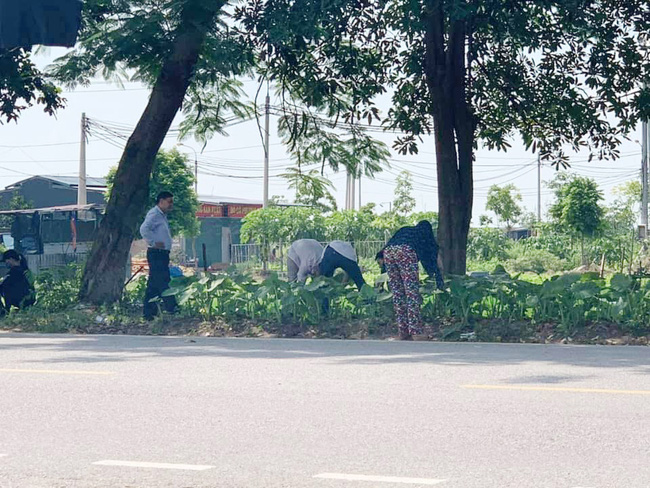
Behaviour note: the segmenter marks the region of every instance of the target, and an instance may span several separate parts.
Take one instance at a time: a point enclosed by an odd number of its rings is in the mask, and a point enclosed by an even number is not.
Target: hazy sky
[[[99,80],[90,87],[65,92],[67,106],[54,117],[44,114],[38,106],[24,112],[18,122],[0,126],[0,186],[4,187],[32,175],[78,175],[80,124],[82,111],[92,120],[132,127],[136,124],[147,102],[149,91],[137,83],[127,83],[124,88]],[[200,154],[202,145],[191,139],[182,142],[199,152],[199,194],[262,200],[263,149],[257,124],[254,120],[230,127],[228,137],[216,136]],[[474,222],[484,212],[487,190],[491,185],[513,183],[521,190],[524,206],[530,211],[537,211],[537,168],[535,155],[526,152],[518,141],[513,141],[513,146],[507,153],[478,150],[475,174]],[[393,152],[390,168],[378,175],[375,180],[363,179],[362,184],[362,203],[374,202],[380,204],[392,201],[396,175],[405,168],[413,174],[417,210],[437,210],[435,159],[433,137],[428,137],[420,147],[419,155],[403,156]],[[612,199],[611,191],[614,186],[636,177],[640,168],[641,150],[638,143],[626,140],[621,147],[622,158],[614,162],[587,162],[588,154],[579,154],[572,157],[574,172],[593,177],[600,185],[608,201]],[[116,164],[122,151],[113,144],[91,134],[87,151],[87,172],[89,176],[103,176]],[[290,200],[293,195],[282,178],[276,177],[291,163],[275,131],[276,118],[271,116],[270,159],[270,195],[283,195]],[[336,188],[336,198],[341,207],[345,203],[345,173],[328,175]],[[41,67],[62,53],[65,49],[51,49],[35,58]],[[253,99],[257,86],[256,80],[243,80],[246,93]],[[542,206],[545,210],[552,199],[550,191],[542,186]],[[550,180],[555,172],[552,168],[543,167],[542,180]],[[171,148],[179,142],[173,134],[166,139],[164,147]],[[387,133],[378,136],[391,147],[395,135]],[[192,149],[180,147],[184,151],[194,160]],[[180,115],[172,126],[177,127],[181,120]],[[640,139],[640,130],[630,139]]]

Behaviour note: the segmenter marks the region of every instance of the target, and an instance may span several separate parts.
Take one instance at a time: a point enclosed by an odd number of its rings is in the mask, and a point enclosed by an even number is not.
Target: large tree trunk
[[[112,193],[84,272],[80,294],[80,300],[97,304],[117,302],[120,298],[125,280],[127,260],[136,229],[143,215],[148,198],[150,177],[155,157],[173,120],[182,104],[208,30],[224,1],[217,1],[208,6],[210,2],[188,1],[184,8],[171,51],[153,88],[148,104],[126,146],[118,167]]]
[[[424,19],[426,28],[425,35],[425,57],[424,64],[426,80],[432,100],[434,127],[435,149],[437,164],[439,211],[438,237],[444,272],[448,274],[464,274],[466,270],[466,252],[468,235],[472,212],[473,194],[473,179],[472,172],[475,135],[475,123],[468,104],[466,89],[466,48],[467,26],[465,20],[452,20],[445,35],[443,0],[430,0]]]

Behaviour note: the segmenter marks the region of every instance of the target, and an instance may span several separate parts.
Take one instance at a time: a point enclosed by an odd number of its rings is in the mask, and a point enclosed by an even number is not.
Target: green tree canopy
[[[306,172],[298,168],[288,168],[287,173],[280,175],[289,182],[289,187],[295,191],[295,203],[314,207],[326,211],[337,210],[336,200],[330,191],[334,188],[330,180],[323,176],[315,168]]]
[[[94,76],[102,76],[110,80],[123,79],[142,81],[151,87],[151,96],[133,133],[127,142],[115,175],[114,184],[103,221],[85,267],[80,294],[82,300],[98,304],[117,301],[122,294],[124,272],[131,243],[135,235],[142,209],[149,200],[149,184],[156,156],[173,121],[182,108],[193,121],[190,125],[210,134],[223,130],[226,121],[241,115],[237,83],[228,82],[234,75],[250,73],[253,63],[253,53],[232,31],[232,22],[224,22],[228,16],[226,0],[160,0],[122,0],[118,1],[88,0],[83,3],[82,24],[76,48],[53,64],[52,73],[66,85],[88,84]],[[104,259],[109,253],[111,260]]]
[[[584,239],[593,235],[602,228],[604,211],[600,204],[603,198],[596,182],[589,178],[570,175],[570,176],[561,175],[556,178],[555,191],[556,200],[550,209],[550,214],[560,228],[579,235],[581,239],[582,260],[584,265],[586,258],[584,248]]]
[[[149,187],[149,198],[140,213],[142,219],[147,209],[156,204],[156,196],[163,191],[171,191],[174,195],[174,208],[168,217],[171,231],[173,235],[196,236],[199,230],[199,224],[196,214],[199,204],[194,189],[194,175],[187,156],[174,149],[170,151],[161,150],[156,157]],[[107,183],[108,189],[106,197],[109,199],[114,185],[116,168],[112,168],[107,175]]]
[[[38,70],[31,60],[28,53],[21,49],[4,50],[0,48],[0,124],[4,121],[8,122],[17,120],[22,111],[35,104],[42,105],[45,112],[50,115],[64,106],[64,100],[61,96],[61,91],[44,75]]]
[[[595,181],[589,178],[577,176],[571,176],[555,188],[556,201],[550,209],[551,216],[562,226],[578,235],[591,236],[601,227],[604,210],[599,203],[604,199]]]
[[[614,188],[612,192],[616,197],[613,203],[606,208],[604,223],[605,223],[608,232],[613,236],[625,235],[629,236],[633,231],[638,218],[642,196],[642,183],[638,178],[627,182]]]
[[[404,216],[411,213],[415,207],[416,201],[413,196],[413,191],[412,176],[410,172],[406,171],[402,171],[396,178],[396,186],[394,192],[393,210],[397,213]]]
[[[319,241],[325,241],[327,232],[325,218],[321,210],[308,207],[267,207],[249,213],[243,220],[241,231],[242,242],[249,242],[261,244],[265,242],[267,243],[292,242],[299,239],[315,239]]]
[[[486,206],[486,210],[493,211],[500,221],[505,222],[506,226],[509,230],[513,224],[517,222],[522,215],[523,211],[518,202],[522,201],[521,195],[517,188],[512,183],[504,186],[492,185],[488,192]]]
[[[375,230],[372,225],[375,217],[372,213],[362,211],[348,210],[334,212],[326,218],[327,232],[327,240],[342,240],[352,242],[381,239]]]
[[[0,210],[13,210],[28,209],[33,208],[33,202],[28,201],[21,195],[17,192],[14,192],[12,196],[8,201],[4,200],[0,203]],[[0,218],[0,228],[10,228],[15,218],[14,216],[8,215],[2,215]]]
[[[449,272],[464,275],[467,237],[472,214],[474,152],[481,142],[490,149],[506,150],[518,134],[527,148],[540,152],[543,159],[559,165],[568,164],[566,151],[588,149],[593,156],[616,158],[622,137],[650,112],[650,90],[643,85],[650,76],[649,52],[646,48],[650,29],[650,14],[645,0],[536,0],[343,0],[332,2],[305,0],[261,0],[240,4],[234,16],[243,26],[242,32],[262,55],[259,70],[277,83],[286,96],[285,112],[294,117],[292,136],[301,135],[300,127],[309,127],[307,140],[313,139],[314,125],[300,124],[305,118],[295,115],[295,98],[341,122],[341,127],[382,119],[384,126],[399,131],[395,146],[401,152],[417,152],[421,136],[434,134],[439,208],[439,237],[444,265]],[[390,89],[393,104],[387,114],[378,114],[376,98]]]

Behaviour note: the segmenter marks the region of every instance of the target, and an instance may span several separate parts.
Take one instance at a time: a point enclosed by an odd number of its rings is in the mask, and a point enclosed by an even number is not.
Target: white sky
[[[123,88],[100,80],[89,87],[64,92],[68,105],[53,118],[36,106],[26,110],[16,123],[0,126],[0,188],[33,175],[76,175],[78,170],[81,113],[85,112],[89,118],[132,126],[136,124],[147,102],[149,91],[140,85],[131,82]],[[199,159],[199,194],[262,200],[263,149],[257,125],[254,119],[228,129],[229,137],[218,136],[209,142]],[[535,155],[525,151],[519,141],[512,141],[513,146],[507,153],[478,150],[475,171],[475,186],[474,223],[484,212],[487,191],[490,185],[514,183],[520,190],[526,210],[537,212],[537,168]],[[431,135],[421,144],[419,154],[406,156],[393,153],[391,167],[372,180],[362,180],[362,205],[371,202],[380,204],[392,201],[396,175],[405,168],[413,174],[417,211],[437,209],[435,161],[433,139]],[[620,146],[622,158],[614,162],[587,162],[588,153],[572,156],[573,171],[594,178],[600,185],[608,201],[612,200],[611,190],[615,186],[638,176],[641,154],[639,143],[627,140]],[[284,179],[276,177],[291,163],[275,131],[276,118],[271,116],[270,157],[270,195],[283,195],[290,200],[293,196]],[[89,176],[105,176],[108,170],[118,162],[121,152],[117,147],[91,136],[87,150],[87,172]],[[338,204],[343,208],[345,200],[345,173],[327,175],[335,185]],[[56,48],[36,57],[37,65],[43,66],[66,50]],[[257,88],[256,80],[243,80],[245,90],[252,100]],[[552,201],[552,193],[542,185],[542,206],[544,211]],[[555,171],[549,167],[542,167],[542,181],[550,181]],[[387,133],[377,136],[391,147],[395,136]],[[191,138],[183,142],[200,152],[202,145]],[[163,148],[172,148],[178,141],[170,135]],[[195,154],[189,149],[180,147],[192,160]],[[631,139],[640,139],[640,127]],[[217,176],[209,172],[228,174],[233,177]],[[172,126],[177,127],[181,120],[180,115]]]

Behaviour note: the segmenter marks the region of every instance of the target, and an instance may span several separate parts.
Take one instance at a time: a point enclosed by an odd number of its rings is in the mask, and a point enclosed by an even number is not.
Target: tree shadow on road
[[[539,363],[596,368],[627,368],[638,374],[650,374],[650,351],[645,346],[585,346],[474,343],[406,342],[300,339],[242,339],[186,337],[128,336],[65,336],[26,334],[1,334],[0,339],[0,351],[39,351],[44,357],[32,359],[22,354],[11,360],[40,363],[109,363],[144,360],[157,357],[176,358],[217,358],[315,361],[344,365],[380,365],[422,363],[441,366],[510,365]],[[559,376],[539,377],[537,382],[557,383],[568,380]]]

